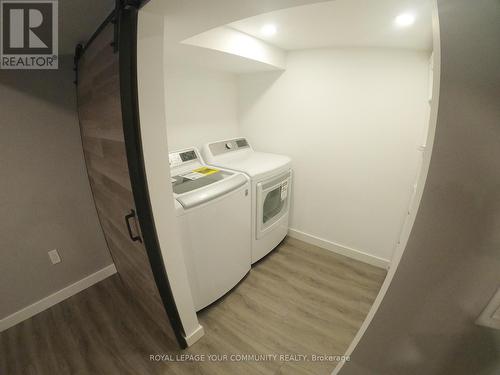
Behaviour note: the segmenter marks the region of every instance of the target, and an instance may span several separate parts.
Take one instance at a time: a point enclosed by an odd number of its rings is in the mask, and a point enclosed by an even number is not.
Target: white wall
[[[168,135],[168,146],[170,151],[176,150],[193,146],[201,147],[205,142],[238,136],[239,132],[237,118],[237,93],[236,78],[233,74],[195,67],[175,65],[168,65],[165,70],[165,86],[166,120]]]
[[[191,345],[199,339],[204,333],[203,329],[198,322],[192,299],[179,237],[174,207],[172,187],[168,165],[168,146],[166,123],[165,93],[165,70],[163,65],[165,51],[160,46],[164,45],[166,19],[152,10],[150,2],[139,11],[137,37],[137,68],[138,94],[141,135],[145,168],[155,225],[168,279],[182,325],[187,344]]]
[[[390,260],[399,237],[411,197],[421,155],[417,150],[428,121],[428,53],[391,49],[321,49],[290,52],[287,58],[287,69],[283,72],[270,72],[239,76],[239,120],[241,132],[257,150],[286,154],[292,157],[295,175],[292,208],[291,228],[336,244],[354,249],[384,260]]]

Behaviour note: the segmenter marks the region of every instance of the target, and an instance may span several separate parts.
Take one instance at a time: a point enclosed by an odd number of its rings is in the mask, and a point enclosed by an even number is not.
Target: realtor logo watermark
[[[0,0],[0,18],[1,22],[0,69],[58,69],[58,0]]]

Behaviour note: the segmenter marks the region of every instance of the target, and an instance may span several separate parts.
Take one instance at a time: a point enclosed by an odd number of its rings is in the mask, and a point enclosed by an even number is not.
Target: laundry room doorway
[[[290,205],[290,222],[285,240],[254,264],[246,277],[224,297],[197,313],[198,322],[204,327],[205,336],[188,351],[192,353],[204,353],[204,343],[223,352],[254,351],[261,354],[273,351],[298,352],[308,356],[332,348],[340,362],[349,353],[370,322],[397,268],[420,201],[432,149],[439,91],[439,42],[434,1],[369,3],[374,8],[364,14],[354,1],[320,1],[268,2],[251,7],[245,2],[223,2],[224,10],[198,2],[185,7],[151,1],[141,10],[138,25],[138,97],[146,167],[155,217],[166,223],[173,219],[174,196],[168,188],[174,179],[168,167],[169,153],[194,148],[202,151],[214,144],[226,144],[226,155],[240,148],[233,143],[244,140],[253,151],[290,156],[292,173],[289,193],[282,185],[269,192],[269,201],[255,217],[278,217],[284,205]],[[162,225],[169,234],[163,236],[167,258],[185,260],[180,237]],[[316,367],[312,363],[303,367],[320,373],[333,370],[337,363]],[[200,152],[209,167],[222,167],[207,157],[207,153]],[[251,238],[257,237],[257,222],[253,216]],[[367,22],[352,23],[353,16],[362,18]],[[341,27],[337,32],[324,32],[330,27]],[[264,320],[259,326],[255,312]],[[178,269],[172,270],[172,275],[183,273]],[[291,363],[278,363],[292,369]],[[333,16],[342,18],[332,23]]]

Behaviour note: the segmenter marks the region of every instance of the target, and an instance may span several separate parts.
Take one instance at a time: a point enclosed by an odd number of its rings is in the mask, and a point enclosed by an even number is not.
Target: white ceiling
[[[235,29],[256,37],[285,50],[331,47],[375,47],[400,48],[422,50],[432,50],[432,41],[431,0],[335,0],[274,11],[234,22],[228,25]],[[417,16],[414,24],[406,28],[396,27],[393,21],[397,15],[409,11]],[[274,36],[266,37],[261,34],[261,27],[267,24],[276,24],[278,31]]]
[[[150,0],[140,11],[156,14],[163,14],[165,18],[165,35],[166,63],[173,65],[189,65],[202,68],[206,68],[236,73],[246,73],[273,69],[268,65],[253,60],[214,50],[181,44],[183,40],[207,31],[247,17],[280,9],[315,3],[318,0],[188,0]]]

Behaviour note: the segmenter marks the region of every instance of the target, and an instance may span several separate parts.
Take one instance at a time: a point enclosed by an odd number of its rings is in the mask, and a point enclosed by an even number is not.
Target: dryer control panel
[[[230,152],[239,150],[241,149],[250,148],[248,141],[244,138],[235,138],[237,139],[226,140],[213,143],[210,144],[209,147],[211,154],[214,156]]]

